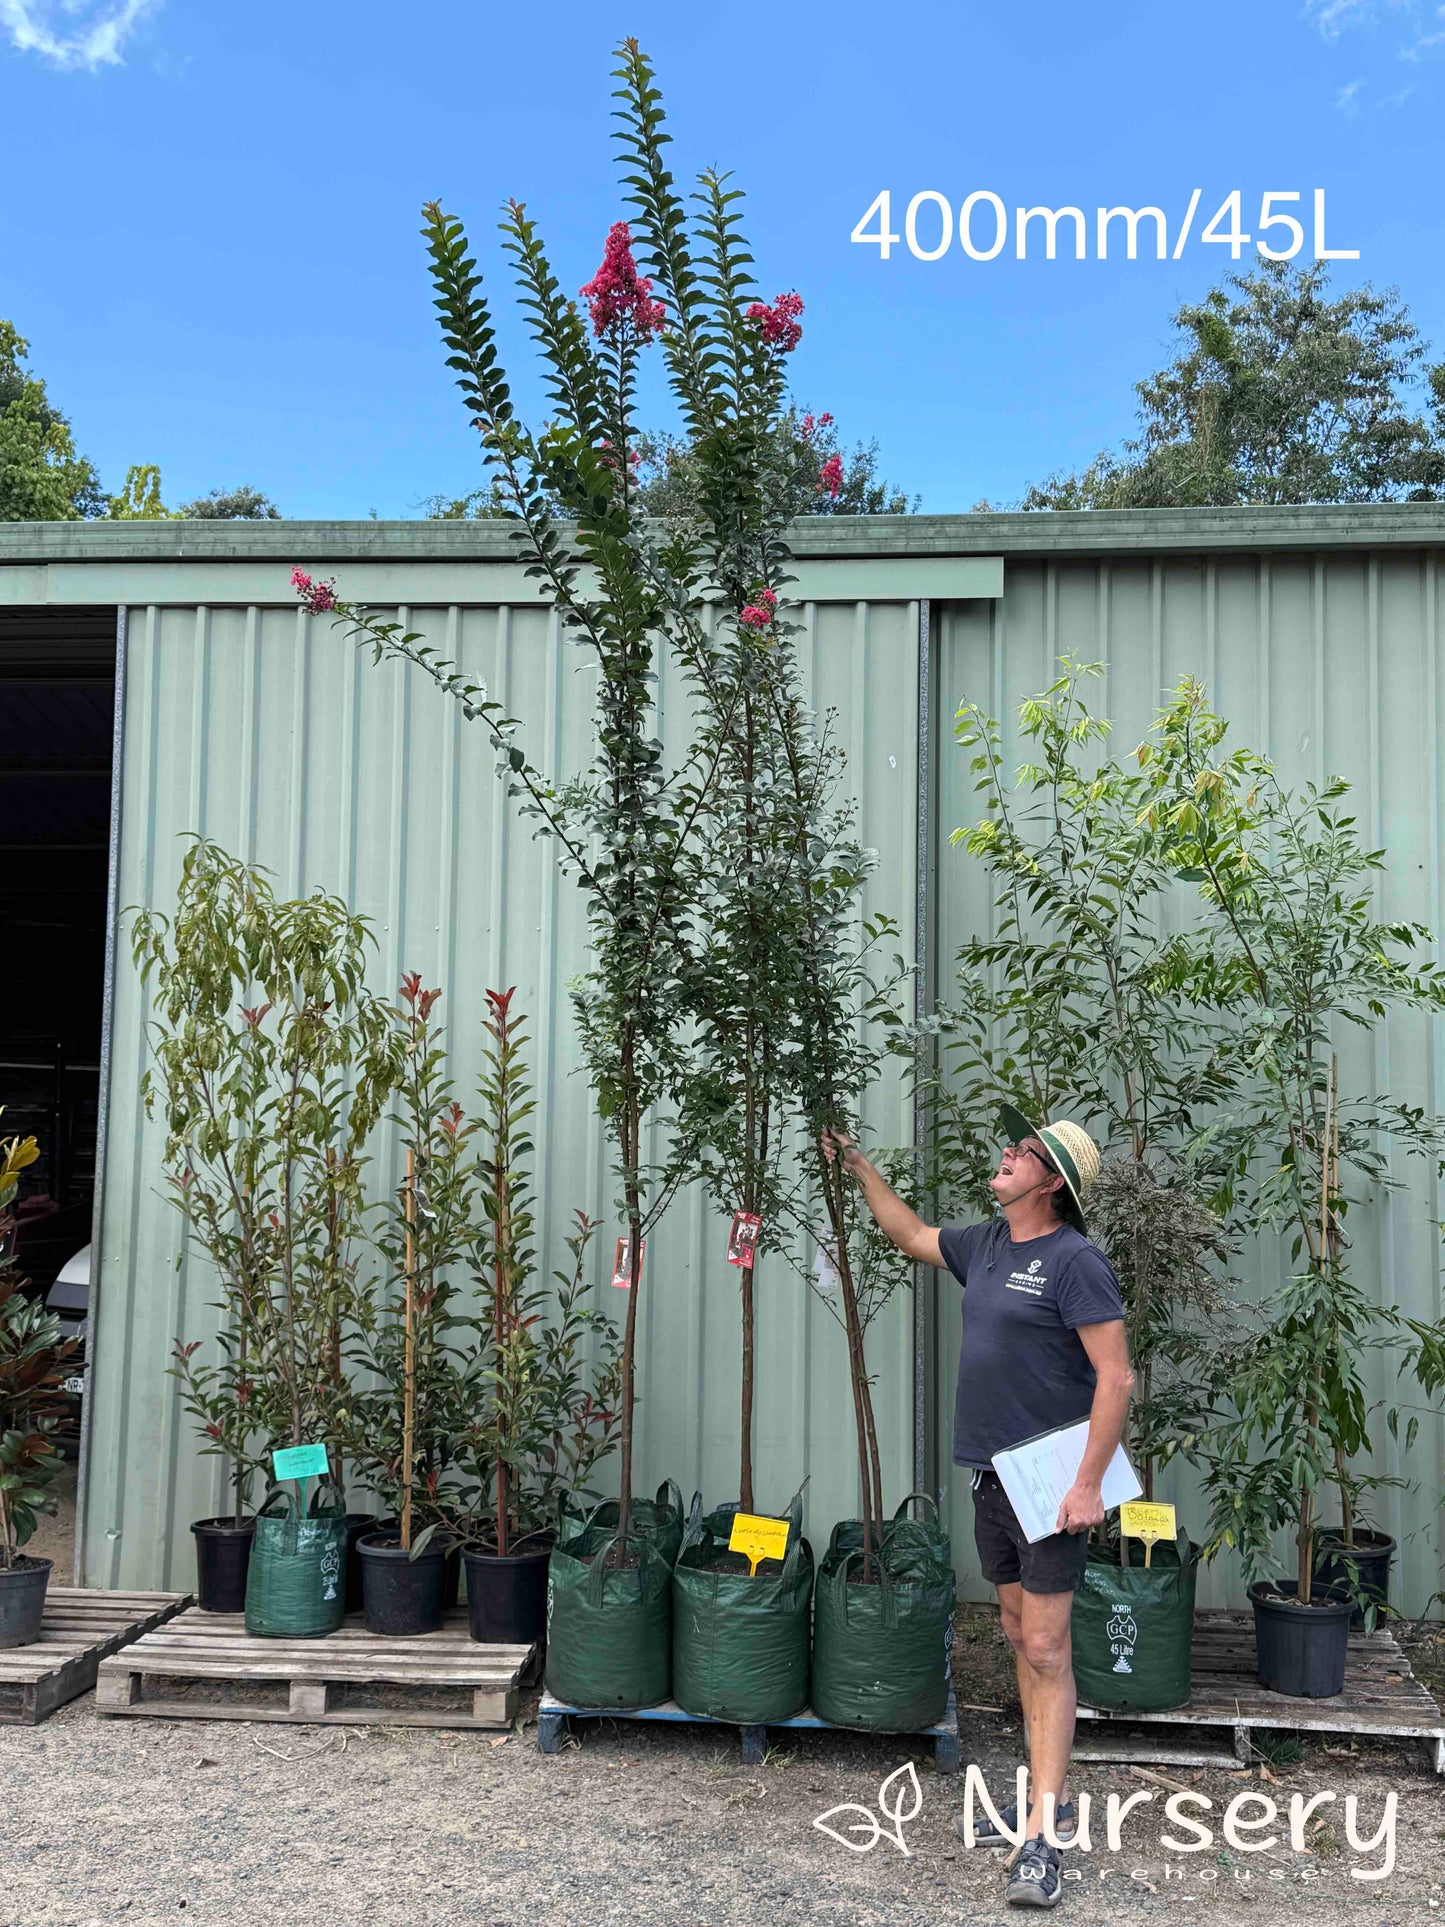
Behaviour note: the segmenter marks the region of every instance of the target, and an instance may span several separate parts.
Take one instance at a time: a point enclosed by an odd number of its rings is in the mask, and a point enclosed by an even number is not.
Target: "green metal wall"
[[[476,1076],[484,989],[513,983],[532,1023],[543,1266],[558,1264],[574,1207],[605,1220],[593,1257],[599,1279],[616,1233],[615,1189],[579,1065],[565,986],[585,959],[580,893],[557,875],[550,847],[504,798],[487,740],[420,674],[361,656],[330,627],[289,608],[131,606],[126,623],[118,905],[173,902],[184,832],[195,829],[271,869],[280,891],[334,890],[373,921],[379,942],[374,985],[392,987],[407,968],[444,987],[453,1063],[463,1102]],[[146,1057],[143,998],[128,959],[123,919],[115,976],[83,1561],[86,1584],[119,1587],[186,1585],[194,1574],[189,1522],[223,1507],[219,1461],[200,1458],[166,1370],[173,1338],[214,1335],[213,1288],[199,1261],[176,1268],[179,1219],[160,1193],[161,1126],[147,1122],[135,1093]],[[725,1226],[696,1194],[683,1194],[649,1248],[644,1284],[638,1445],[644,1485],[669,1474],[715,1501],[737,1494],[738,1274],[723,1261]],[[805,658],[818,702],[837,708],[866,836],[881,854],[871,905],[895,915],[910,943],[915,893],[918,604],[808,603]],[[809,1530],[819,1534],[857,1505],[844,1339],[827,1310],[778,1258],[759,1269],[758,1502],[780,1507],[806,1475]],[[533,759],[562,774],[587,761],[593,678],[582,650],[562,642],[551,614],[532,605],[403,608],[402,619],[476,674],[511,712],[527,720]],[[908,1489],[913,1453],[913,1328],[908,1303],[897,1303],[874,1331],[879,1420],[890,1489]],[[897,1084],[882,1092],[873,1122],[886,1143],[907,1137],[907,1104]],[[661,689],[664,732],[677,728],[681,692],[666,674]],[[486,601],[485,569],[472,568],[473,597]],[[382,1143],[381,1165],[395,1167],[395,1144]]]
[[[1382,912],[1445,930],[1445,851],[1441,841],[1442,640],[1445,568],[1439,549],[1342,553],[1056,560],[1008,558],[1003,599],[933,611],[935,973],[946,992],[951,960],[967,933],[989,927],[989,897],[980,865],[948,844],[949,831],[979,815],[965,754],[950,738],[959,703],[976,699],[1005,724],[1005,751],[1019,762],[1019,700],[1048,686],[1061,654],[1109,664],[1090,706],[1113,719],[1116,746],[1128,751],[1140,740],[1169,690],[1188,674],[1203,678],[1236,739],[1268,752],[1291,783],[1339,774],[1351,782],[1362,832],[1388,859],[1379,890]],[[1353,1261],[1380,1299],[1425,1319],[1441,1315],[1441,1200],[1433,1174],[1397,1154],[1394,1172],[1406,1187],[1350,1217]],[[1408,1488],[1376,1495],[1377,1523],[1401,1540],[1396,1600],[1417,1613],[1442,1585],[1440,1511],[1445,1422],[1427,1412],[1409,1459],[1377,1424],[1376,1468],[1408,1480]],[[1344,1088],[1381,1091],[1435,1114],[1445,1103],[1445,1027],[1414,1014],[1393,1020],[1372,1040],[1340,1038]],[[943,1274],[933,1299],[938,1468],[946,1471],[959,1330],[959,1298]],[[985,1597],[972,1557],[969,1503],[955,1474],[950,1515],[967,1591]],[[1238,1603],[1240,1579],[1234,1564],[1220,1560],[1201,1580],[1201,1604]],[[1253,1289],[1266,1299],[1288,1258],[1279,1244],[1248,1256]],[[1186,1525],[1203,1517],[1183,1471],[1166,1473],[1159,1496],[1180,1500]],[[1389,1389],[1384,1367],[1371,1375],[1377,1398]]]

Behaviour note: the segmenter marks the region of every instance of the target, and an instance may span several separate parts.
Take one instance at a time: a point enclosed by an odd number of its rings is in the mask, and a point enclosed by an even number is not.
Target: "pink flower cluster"
[[[291,584],[296,590],[303,605],[311,615],[319,615],[333,611],[337,606],[334,577],[324,582],[315,582],[310,575],[298,566],[292,571]]]
[[[816,418],[810,411],[803,416],[799,425],[800,438],[806,442],[811,441],[815,432],[826,429],[833,425],[834,419],[831,413],[825,412]]]
[[[588,303],[595,336],[600,336],[630,321],[638,341],[645,342],[661,331],[666,321],[664,305],[651,297],[652,280],[639,275],[631,249],[629,224],[617,221],[609,230],[602,264],[593,279],[579,290]]]
[[[758,326],[766,344],[777,349],[780,354],[791,353],[801,340],[802,328],[798,319],[804,307],[801,297],[794,291],[779,295],[771,305],[754,301],[746,311],[747,318]]]
[[[777,605],[777,596],[770,590],[764,587],[759,593],[756,603],[745,606],[740,612],[738,619],[741,626],[756,630],[766,629],[773,621]]]
[[[835,452],[821,466],[817,489],[817,493],[826,490],[830,498],[836,499],[842,487],[844,478],[843,466],[841,456]]]

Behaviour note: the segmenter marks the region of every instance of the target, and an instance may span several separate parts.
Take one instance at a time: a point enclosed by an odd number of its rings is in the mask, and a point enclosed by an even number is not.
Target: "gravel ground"
[[[88,1695],[36,1729],[0,1728],[0,1921],[7,1927],[189,1921],[255,1927],[342,1927],[342,1923],[564,1927],[623,1919],[642,1927],[770,1922],[838,1927],[1002,1920],[1003,1855],[961,1847],[949,1826],[961,1788],[899,1742],[801,1734],[754,1770],[741,1766],[735,1740],[702,1728],[592,1725],[558,1757],[540,1756],[530,1724],[510,1736],[364,1728],[99,1719]],[[1096,1797],[1149,1791],[1155,1800],[1125,1819],[1122,1851],[1071,1855],[1083,1878],[1066,1886],[1066,1905],[1078,1921],[1293,1921],[1385,1926],[1444,1913],[1445,1797],[1420,1748],[1307,1744],[1276,1758],[1272,1782],[1253,1772],[1081,1768],[1078,1784]],[[1338,1802],[1309,1821],[1309,1853],[1295,1855],[1288,1842],[1248,1855],[1222,1843],[1222,1809],[1244,1788],[1273,1797],[1286,1817],[1291,1793],[1356,1792],[1363,1835],[1376,1831],[1389,1789],[1400,1795],[1397,1868],[1386,1882],[1356,1882],[1349,1869],[1380,1865],[1381,1852],[1352,1853]],[[1021,1739],[1005,1647],[992,1616],[975,1608],[960,1617],[960,1695],[1002,1711],[964,1713],[964,1754],[1007,1790]],[[914,1756],[922,1809],[903,1829],[907,1855],[884,1836],[868,1853],[854,1853],[813,1827],[814,1818],[845,1801],[876,1809],[882,1780]],[[1211,1798],[1214,1846],[1189,1856],[1162,1849],[1163,1802],[1179,1787]]]

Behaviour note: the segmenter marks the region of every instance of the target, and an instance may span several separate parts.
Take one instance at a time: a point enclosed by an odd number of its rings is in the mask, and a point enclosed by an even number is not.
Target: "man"
[[[1005,1897],[1018,1905],[1052,1906],[1062,1897],[1060,1855],[1043,1837],[1045,1795],[1055,1798],[1055,1837],[1071,1839],[1076,1815],[1063,1796],[1077,1713],[1070,1640],[1072,1601],[1084,1573],[1088,1529],[1105,1517],[1100,1484],[1120,1440],[1132,1384],[1118,1280],[1107,1258],[1087,1239],[1081,1202],[1098,1171],[1099,1151],[1088,1133],[1067,1119],[1037,1127],[1010,1105],[999,1114],[1007,1140],[991,1188],[1002,1214],[970,1227],[929,1228],[893,1191],[865,1156],[840,1132],[826,1134],[825,1153],[842,1158],[884,1234],[912,1259],[951,1271],[963,1287],[963,1334],[957,1384],[953,1460],[972,1472],[976,1544],[984,1577],[997,1588],[1003,1629],[1013,1648],[1030,1756],[1030,1790],[1023,1844],[1012,1866]],[[1078,1476],[1061,1503],[1055,1534],[1030,1546],[991,1464],[994,1453],[1052,1428],[1086,1419],[1090,1425]],[[1003,1844],[1003,1835],[976,1834],[981,1844]],[[1012,1831],[1017,1817],[1009,1806],[1002,1817]]]

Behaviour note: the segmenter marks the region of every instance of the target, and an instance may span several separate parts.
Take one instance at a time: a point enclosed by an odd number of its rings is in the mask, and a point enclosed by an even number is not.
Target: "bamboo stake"
[[[405,1333],[402,1490],[400,1541],[403,1550],[410,1550],[412,1534],[412,1498],[415,1422],[416,1335],[415,1324],[415,1150],[407,1150],[405,1193]]]

